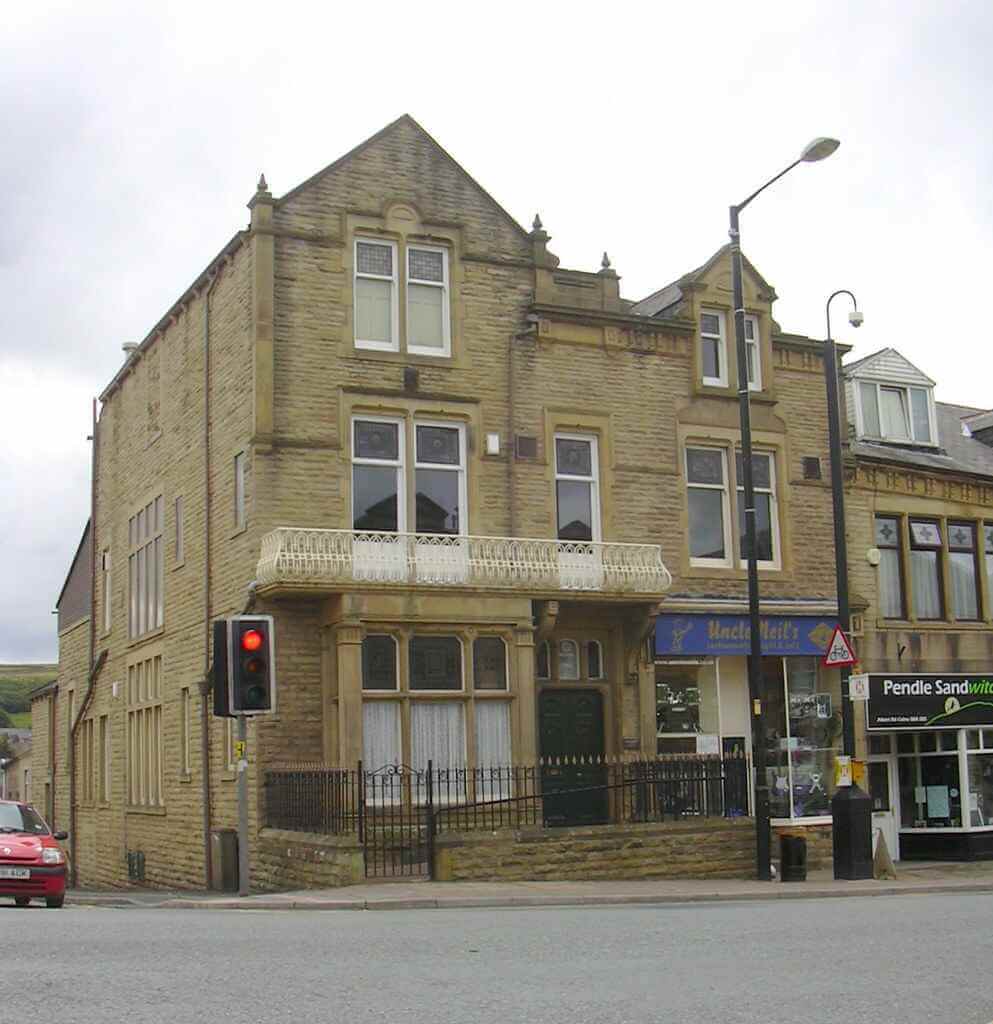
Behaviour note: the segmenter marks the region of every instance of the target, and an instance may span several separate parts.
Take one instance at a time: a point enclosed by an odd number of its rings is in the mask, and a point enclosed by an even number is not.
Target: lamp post
[[[761,880],[771,880],[769,791],[766,770],[766,742],[762,704],[760,608],[758,578],[749,389],[745,329],[739,215],[758,195],[802,162],[816,162],[831,155],[841,143],[831,138],[816,138],[802,152],[800,157],[748,196],[744,201],[729,208],[729,227],[736,347],[738,367],[738,387],[743,476],[745,544],[746,553],[750,636],[750,652],[748,658],[748,679],[755,803],[757,877]]]
[[[832,337],[830,313],[831,302],[840,295],[847,295],[851,300],[853,308],[848,320],[853,327],[860,327],[863,319],[853,292],[843,289],[832,293],[826,304],[826,321],[827,331],[823,355],[825,372],[830,451],[830,462],[834,528],[836,583],[839,619],[842,628],[847,633],[850,628],[850,613],[841,446],[841,433],[837,361],[835,344]],[[850,667],[846,666],[841,669],[842,724],[843,754],[852,758],[855,754],[853,711],[849,695]]]

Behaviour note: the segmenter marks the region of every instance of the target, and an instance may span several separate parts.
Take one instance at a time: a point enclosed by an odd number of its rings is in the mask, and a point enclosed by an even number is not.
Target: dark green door
[[[588,690],[551,690],[541,693],[539,705],[540,750],[544,763],[542,770],[542,789],[544,796],[544,818],[546,825],[576,825],[605,823],[608,819],[608,795],[605,788],[591,791],[593,787],[606,787],[607,770],[602,764],[555,764],[556,760],[570,761],[575,758],[602,758],[604,754],[603,702],[600,692]]]

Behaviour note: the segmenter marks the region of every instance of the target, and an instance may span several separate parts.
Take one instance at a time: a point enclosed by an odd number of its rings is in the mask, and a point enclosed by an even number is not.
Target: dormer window
[[[886,384],[867,381],[859,381],[859,408],[861,416],[861,436],[905,443],[935,444],[934,421],[932,407],[934,403],[928,388]]]

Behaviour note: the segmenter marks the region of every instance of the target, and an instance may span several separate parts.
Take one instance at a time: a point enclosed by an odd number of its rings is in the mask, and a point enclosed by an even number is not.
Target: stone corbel
[[[645,655],[646,640],[654,633],[656,619],[662,609],[661,603],[639,606],[635,613],[625,622],[624,629],[625,655],[626,672],[631,675],[637,675],[640,667],[651,663]]]

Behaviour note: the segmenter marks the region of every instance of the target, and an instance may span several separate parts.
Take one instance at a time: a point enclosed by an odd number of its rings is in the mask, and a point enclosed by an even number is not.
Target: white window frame
[[[412,466],[412,492],[416,498],[416,474],[419,469],[447,471],[458,474],[459,526],[458,533],[449,536],[466,536],[468,532],[467,461],[465,424],[454,420],[440,420],[415,418],[413,422],[411,462]],[[459,463],[457,467],[448,464],[419,462],[417,458],[417,429],[422,426],[457,430],[459,447]],[[416,533],[416,506],[412,513],[414,517],[412,527]]]
[[[406,346],[408,352],[432,357],[451,357],[451,320],[449,274],[449,254],[447,248],[416,243],[406,243],[405,248],[405,294],[407,333],[409,337],[410,311],[410,284],[439,288],[442,292],[442,347],[416,346],[408,342]],[[442,257],[443,282],[436,282],[413,278],[410,272],[410,255],[413,250],[440,253]]]
[[[355,348],[383,351],[399,352],[399,284],[398,247],[396,241],[368,236],[356,236],[353,245],[353,322],[355,329]],[[358,335],[358,289],[355,282],[360,278],[391,282],[391,342],[361,339]],[[358,268],[358,247],[360,243],[390,247],[392,254],[392,277],[361,272]]]
[[[753,356],[752,363],[755,372],[753,381],[752,374],[748,373],[748,385],[750,391],[760,392],[763,387],[762,376],[761,343],[759,321],[758,317],[753,315],[744,315],[746,338],[746,373],[748,369],[747,362],[747,355],[750,350]],[[751,323],[753,336],[750,340],[747,336],[747,327]]]
[[[903,384],[872,380],[852,378],[855,401],[855,418],[857,435],[861,438],[927,446],[938,447],[935,401],[932,388],[923,385]],[[883,388],[902,392],[908,418],[910,438],[901,438],[888,434],[883,419],[881,392]],[[910,393],[915,389],[926,393],[930,440],[921,440],[915,437],[912,398]],[[868,386],[874,389],[877,417],[880,424],[880,435],[868,433],[864,416],[862,390],[863,386]]]
[[[774,559],[757,561],[758,568],[769,569],[780,569],[782,560],[777,492],[776,453],[769,450],[752,450],[752,457],[768,457],[770,469],[770,487],[753,486],[756,494],[768,494],[770,498],[770,513]],[[747,558],[743,557],[743,537],[737,537],[740,568],[747,568]],[[735,500],[744,503],[744,484],[735,479]],[[739,452],[736,448],[735,455],[735,467]]]
[[[687,495],[687,511],[689,506],[689,489],[694,488],[722,491],[722,518],[725,542],[725,555],[723,559],[697,557],[689,556],[690,567],[708,567],[731,568],[733,564],[735,539],[732,527],[730,501],[730,471],[727,447],[703,443],[687,442],[684,446],[683,464]],[[723,483],[719,485],[714,484],[689,482],[688,455],[690,450],[699,450],[717,452],[721,455],[723,470]],[[689,529],[687,535],[687,544],[689,545]]]
[[[405,419],[401,417],[390,417],[353,413],[351,420],[351,434],[350,438],[352,465],[389,466],[395,469],[397,481],[397,533],[404,533],[407,529],[406,445]],[[397,460],[360,457],[356,454],[355,434],[357,422],[372,422],[393,424],[398,426]],[[356,530],[354,516],[354,472],[351,478],[350,522],[352,530]]]
[[[727,319],[724,311],[710,308],[701,308],[701,314],[699,338],[700,348],[700,362],[702,383],[707,386],[728,387],[727,330]],[[702,346],[704,339],[718,341],[719,377],[707,377],[703,371],[703,363]],[[718,318],[719,334],[704,333],[702,325],[702,315],[712,315]]]
[[[554,480],[556,485],[555,496],[555,534],[560,543],[598,543],[602,541],[602,528],[601,521],[598,438],[596,434],[576,433],[557,431],[553,437]],[[587,542],[578,541],[572,542],[558,538],[558,508],[557,485],[559,480],[583,482],[588,483],[591,489],[591,541]],[[578,475],[560,472],[557,459],[557,439],[585,442],[591,444],[591,475]]]

